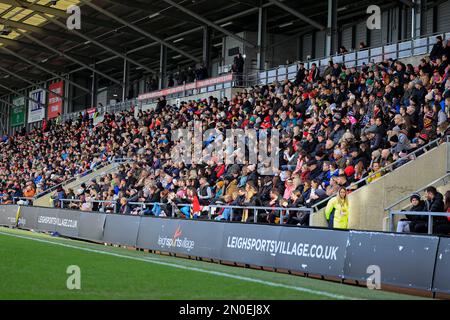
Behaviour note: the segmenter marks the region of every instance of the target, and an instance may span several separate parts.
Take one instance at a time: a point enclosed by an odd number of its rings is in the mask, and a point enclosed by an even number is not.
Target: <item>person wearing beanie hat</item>
[[[418,215],[406,215],[406,219],[401,219],[398,223],[397,228],[397,232],[414,232],[419,224],[422,224],[427,221],[427,217]],[[426,207],[425,203],[421,198],[419,194],[416,193],[411,195],[410,199],[411,207],[408,211],[413,212],[421,212],[426,211]]]

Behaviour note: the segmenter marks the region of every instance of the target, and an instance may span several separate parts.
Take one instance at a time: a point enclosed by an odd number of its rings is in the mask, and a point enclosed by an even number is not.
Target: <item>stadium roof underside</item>
[[[259,7],[267,8],[267,32],[295,36],[304,32],[327,27],[328,0],[164,0],[61,0],[57,1],[43,0],[0,0],[0,27],[6,30],[0,37],[0,95],[11,93],[10,89],[20,89],[35,82],[75,72],[89,76],[95,71],[107,86],[112,83],[121,83],[124,67],[124,58],[128,59],[131,68],[130,79],[139,78],[145,73],[157,73],[159,69],[161,44],[167,47],[167,69],[174,68],[178,65],[186,65],[202,61],[204,29],[207,25],[211,31],[211,57],[218,56],[221,51],[220,44],[224,36],[232,36],[238,40],[243,39],[235,34],[244,31],[257,31]],[[338,20],[340,24],[358,17],[364,17],[366,9],[371,4],[383,5],[387,1],[370,1],[338,0]],[[69,16],[65,10],[72,5],[79,5],[81,9],[81,30],[69,31],[66,26],[66,21]],[[257,47],[255,43],[247,41],[246,45]],[[280,28],[283,24],[288,26]]]

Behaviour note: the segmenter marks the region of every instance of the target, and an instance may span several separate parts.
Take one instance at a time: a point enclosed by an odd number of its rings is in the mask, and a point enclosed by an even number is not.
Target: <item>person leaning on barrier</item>
[[[427,221],[427,216],[419,215],[406,215],[406,219],[401,219],[398,223],[397,228],[397,232],[415,232],[412,230],[416,230],[416,226],[422,224]],[[426,210],[425,203],[421,198],[419,194],[414,194],[410,197],[410,201],[412,206],[408,211],[415,212],[422,212]]]
[[[292,225],[305,226],[309,226],[309,212],[307,211],[290,211],[288,217],[287,224]],[[291,195],[287,208],[299,208],[304,206],[304,200],[302,196],[302,194],[299,190],[295,190]]]
[[[348,200],[347,191],[345,187],[341,187],[336,197],[330,199],[325,210],[325,215],[329,225],[329,228],[342,229],[348,229],[349,204]]]
[[[444,208],[443,195],[434,187],[431,186],[426,189],[426,199],[424,209],[425,212],[435,212],[440,213],[444,212]],[[410,231],[414,233],[428,233],[428,216],[426,221],[419,221],[412,225],[410,225]],[[440,229],[440,224],[445,225],[446,221],[448,221],[446,217],[433,217],[433,234]]]

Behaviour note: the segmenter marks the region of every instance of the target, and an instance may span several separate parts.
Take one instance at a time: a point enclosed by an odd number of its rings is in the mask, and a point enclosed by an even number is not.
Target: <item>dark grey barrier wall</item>
[[[57,232],[64,236],[76,238],[78,237],[78,227],[80,215],[79,211],[66,210],[34,207],[21,207],[19,227],[26,229],[30,229],[49,232]]]
[[[102,213],[95,214],[83,212],[80,215],[78,227],[78,237],[81,239],[95,241],[103,241],[103,237],[106,220],[106,214],[100,214]]]
[[[42,229],[38,229],[37,216],[38,218],[38,208],[28,207],[21,207],[20,216],[18,227],[21,228],[31,230],[47,231],[46,229],[40,230]]]
[[[132,246],[136,246],[137,239],[141,216],[130,216],[111,214],[106,215],[106,220],[104,232],[103,241],[108,243],[120,245]]]
[[[270,226],[246,224],[226,224],[223,234],[223,239],[221,242],[221,252],[222,260],[251,264],[260,266],[271,267],[275,267],[275,258],[280,249],[281,244],[279,240],[281,228],[274,228]]]
[[[197,221],[193,222],[184,220],[158,219],[146,217],[142,217],[140,223],[137,241],[137,247],[141,248],[195,256],[214,259],[220,259],[220,252],[223,230],[225,225],[221,223],[217,223],[202,221]]]
[[[450,238],[441,238],[439,244],[435,269],[435,273],[433,287],[433,291],[437,292],[446,293],[450,293]]]
[[[303,272],[312,274],[334,276],[364,281],[370,276],[367,269],[371,265],[380,267],[382,284],[450,293],[450,239],[433,236],[425,236],[389,233],[346,231],[294,228],[264,225],[178,220],[81,212],[77,211],[34,207],[21,207],[20,211],[19,228],[41,231],[56,231],[64,236],[188,255]],[[0,225],[14,226],[18,207],[12,206],[0,206]]]
[[[437,250],[439,238],[431,236],[423,236],[351,231],[347,248],[347,254],[344,271],[345,278],[366,281],[369,276],[367,268],[370,266],[379,266],[381,274],[381,283],[390,285],[427,290],[431,290],[432,283]]]
[[[18,206],[12,205],[3,205],[5,206],[0,206],[0,225],[9,226],[16,226],[16,217],[18,209]]]
[[[276,268],[280,268],[327,276],[332,276],[343,277],[343,273],[346,254],[346,250],[348,238],[348,232],[341,231],[310,229],[286,228],[281,228],[281,231],[279,240],[285,243],[284,248],[281,253],[276,255],[275,264]]]

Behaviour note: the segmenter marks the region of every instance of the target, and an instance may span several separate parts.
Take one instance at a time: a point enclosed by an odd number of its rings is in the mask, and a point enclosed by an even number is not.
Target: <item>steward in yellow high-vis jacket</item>
[[[342,229],[347,229],[348,227],[349,205],[348,201],[347,192],[345,188],[341,187],[336,197],[330,199],[327,205],[325,212],[326,218],[329,223],[329,228]]]

